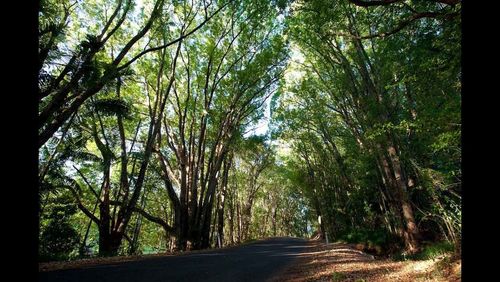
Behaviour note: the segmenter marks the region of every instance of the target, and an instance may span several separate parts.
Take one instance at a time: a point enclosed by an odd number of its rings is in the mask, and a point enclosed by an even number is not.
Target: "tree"
[[[291,82],[282,92],[289,92],[281,98],[283,109],[278,120],[295,133],[293,139],[297,141],[296,151],[306,164],[308,183],[314,187],[312,195],[318,214],[328,214],[326,224],[330,230],[339,224],[332,222],[339,212],[349,211],[350,221],[353,225],[367,225],[358,220],[364,204],[371,211],[376,203],[357,204],[355,194],[365,189],[363,183],[352,179],[367,179],[372,191],[378,191],[380,212],[390,211],[391,218],[385,218],[389,228],[403,239],[409,252],[418,252],[421,236],[417,223],[416,207],[412,198],[418,197],[418,173],[413,170],[416,156],[424,154],[425,148],[416,149],[415,145],[424,140],[432,140],[433,136],[420,132],[416,138],[415,125],[427,119],[418,114],[417,105],[423,105],[427,109],[431,108],[427,103],[439,102],[449,106],[452,112],[459,112],[458,59],[456,51],[448,52],[436,42],[457,37],[457,18],[441,22],[413,22],[414,31],[400,29],[389,38],[378,36],[362,37],[361,33],[375,34],[396,18],[390,18],[383,23],[373,21],[378,15],[376,10],[363,11],[342,3],[324,6],[321,1],[297,3],[295,16],[290,19],[289,34],[300,48],[305,57],[305,62],[297,64],[304,75],[300,84]],[[447,66],[442,69],[430,68],[431,73],[452,75],[447,79],[439,82],[422,73],[414,75],[415,71],[424,70],[418,61],[438,58],[444,54],[448,57]],[[320,203],[318,193],[324,197],[331,195],[333,203],[353,203],[341,209]],[[363,176],[349,177],[353,168],[362,164],[364,169],[358,173],[378,175],[379,180]],[[355,156],[358,151],[369,157],[351,163],[349,155]],[[438,90],[443,94],[431,98],[425,92]],[[331,178],[327,172],[337,171],[339,177]],[[318,192],[321,186],[332,191]],[[326,166],[321,163],[333,163],[333,167]],[[437,43],[429,45],[431,38]],[[433,85],[431,89],[422,85]],[[431,202],[437,199],[426,198]],[[398,62],[406,62],[405,66]]]
[[[47,0],[41,3],[39,41],[41,42],[39,52],[39,79],[40,83],[38,96],[39,102],[39,147],[46,143],[57,131],[89,98],[95,95],[107,85],[128,70],[131,65],[138,59],[151,52],[164,49],[177,43],[198,30],[228,4],[223,4],[214,10],[212,14],[207,13],[208,6],[204,6],[205,17],[198,25],[189,30],[185,30],[178,36],[158,46],[150,47],[148,41],[144,47],[137,47],[144,39],[146,35],[162,17],[168,17],[168,13],[164,12],[165,0],[158,0],[154,2],[150,15],[138,30],[125,26],[125,22],[130,19],[134,5],[131,0],[119,0],[108,19],[105,15],[103,22],[93,22],[93,26],[87,27],[92,33],[86,34],[84,38],[72,38],[73,33],[69,32],[72,28],[78,28],[78,24],[85,21],[85,17],[96,18],[107,14],[111,1],[85,3],[83,7],[76,2],[72,4]],[[112,58],[103,58],[102,54],[106,48],[112,48],[112,41],[117,37],[121,38],[133,34],[119,44],[123,46]],[[186,23],[193,24],[195,17],[186,19]],[[131,59],[126,58],[134,51],[138,52]],[[137,48],[144,48],[140,53]]]

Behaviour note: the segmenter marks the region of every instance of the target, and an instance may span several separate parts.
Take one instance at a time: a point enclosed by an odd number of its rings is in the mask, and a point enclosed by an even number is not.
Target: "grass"
[[[347,276],[343,273],[339,272],[334,272],[332,275],[332,280],[330,281],[334,282],[341,281],[345,279],[346,277]]]
[[[441,241],[443,242],[438,242],[426,245],[424,245],[421,251],[417,253],[412,255],[408,255],[404,253],[398,253],[392,258],[397,261],[412,260],[424,260],[433,259],[443,255],[449,254],[454,251],[454,246],[451,242]]]
[[[390,234],[384,229],[377,229],[373,230],[369,229],[361,229],[357,230],[352,230],[343,234],[338,237],[337,241],[342,242],[354,244],[358,245],[357,249],[370,254],[378,256],[387,256],[397,250],[401,244],[398,238]]]

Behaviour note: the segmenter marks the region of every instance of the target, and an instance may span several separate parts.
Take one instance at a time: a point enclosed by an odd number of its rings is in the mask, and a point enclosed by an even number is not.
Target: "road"
[[[103,281],[123,282],[128,281],[146,282],[185,281],[265,281],[278,275],[298,257],[307,250],[308,245],[306,240],[294,238],[272,238],[246,245],[225,249],[216,249],[208,252],[194,253],[175,256],[155,257],[134,261],[84,267],[76,269],[59,270],[39,273],[39,281],[55,282],[62,281],[70,282],[75,281],[90,281],[94,282]]]

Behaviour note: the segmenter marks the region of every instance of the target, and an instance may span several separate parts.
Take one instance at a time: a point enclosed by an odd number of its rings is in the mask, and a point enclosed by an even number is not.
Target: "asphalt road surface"
[[[199,253],[186,254],[177,256],[155,257],[134,261],[91,266],[74,269],[52,271],[39,273],[39,281],[49,282],[64,281],[68,282],[77,281],[87,281],[91,282],[106,281],[120,282],[133,281],[143,282],[188,281],[264,281],[278,275],[296,258],[302,253],[306,252],[307,240],[292,238],[274,238],[238,247]]]

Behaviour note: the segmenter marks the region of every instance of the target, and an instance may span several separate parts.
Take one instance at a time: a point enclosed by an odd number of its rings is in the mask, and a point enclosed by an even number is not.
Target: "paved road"
[[[63,281],[69,282],[76,281],[90,281],[94,282],[103,281],[123,282],[134,281],[148,282],[183,281],[264,281],[278,274],[296,258],[302,253],[306,252],[307,240],[292,238],[273,238],[264,241],[260,241],[240,247],[213,251],[175,256],[149,258],[138,261],[126,262],[86,267],[77,269],[43,272],[39,273],[39,281],[46,281],[50,282]]]

